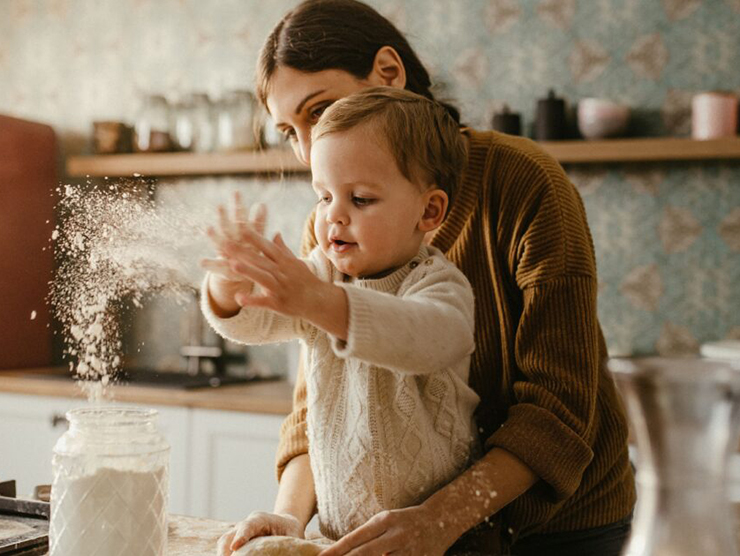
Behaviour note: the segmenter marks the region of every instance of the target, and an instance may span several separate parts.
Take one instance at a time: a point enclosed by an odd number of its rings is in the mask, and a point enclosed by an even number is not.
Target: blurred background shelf
[[[299,162],[291,150],[285,149],[260,150],[229,153],[151,153],[84,156],[75,156],[68,158],[66,166],[67,175],[71,177],[118,177],[138,174],[149,177],[162,176],[187,176],[210,175],[290,173],[307,173],[308,169]]]
[[[712,140],[697,140],[681,138],[649,138],[588,141],[573,141],[541,142],[542,147],[562,163],[650,162],[655,161],[698,161],[705,160],[740,159],[740,137],[732,137]]]
[[[230,153],[157,153],[86,156],[73,156],[68,159],[66,170],[69,177],[117,177],[138,174],[145,176],[176,176],[289,173],[307,173],[308,169],[297,160],[291,150],[285,149]],[[563,164],[573,164],[666,161],[691,161],[733,159],[740,160],[740,137],[701,141],[689,139],[669,138],[616,139],[612,140],[541,142],[542,147]]]

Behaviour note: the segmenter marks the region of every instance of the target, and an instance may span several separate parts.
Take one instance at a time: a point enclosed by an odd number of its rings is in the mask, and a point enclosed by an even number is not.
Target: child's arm
[[[346,284],[341,284],[348,297],[349,317],[347,341],[334,341],[334,351],[341,358],[353,357],[378,366],[409,374],[429,374],[457,365],[474,351],[474,303],[472,290],[465,276],[451,264],[440,258],[433,257],[425,260],[421,267],[412,272],[423,274],[410,287],[399,296]]]

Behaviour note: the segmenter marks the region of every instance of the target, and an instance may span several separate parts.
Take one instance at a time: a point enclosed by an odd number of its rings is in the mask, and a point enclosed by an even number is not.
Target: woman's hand
[[[422,505],[381,512],[325,550],[319,556],[381,556],[385,554],[423,556],[443,556],[446,550],[453,544],[455,539],[450,540],[445,533],[444,519],[438,515],[434,515]]]
[[[264,536],[273,536],[277,535],[304,538],[304,529],[298,519],[288,514],[278,514],[263,512],[253,512],[249,516],[219,538],[217,549],[218,556],[229,556],[235,551],[254,538]]]
[[[230,248],[236,245],[246,248],[245,239],[245,234],[250,233],[260,236],[264,233],[266,222],[266,211],[264,205],[256,205],[251,219],[247,217],[247,208],[243,205],[239,193],[235,191],[233,217],[228,212],[224,206],[219,206],[219,220],[218,227],[210,227],[207,232],[215,247],[218,257],[201,261],[201,265],[210,272],[208,288],[212,308],[216,314],[222,318],[232,316],[238,312],[240,307],[236,300],[236,294],[252,291],[253,285],[251,280],[233,270],[232,263],[227,254]]]

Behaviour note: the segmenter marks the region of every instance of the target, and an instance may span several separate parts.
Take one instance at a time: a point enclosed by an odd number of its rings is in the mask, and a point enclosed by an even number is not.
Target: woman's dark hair
[[[283,66],[306,72],[317,72],[330,69],[344,70],[359,79],[364,79],[370,74],[378,50],[384,46],[390,46],[399,54],[406,71],[406,89],[433,100],[429,74],[406,39],[392,23],[368,5],[356,0],[306,0],[285,15],[268,36],[261,50],[257,68],[256,87],[258,99],[265,105],[270,81],[277,68]],[[456,122],[460,121],[459,111],[452,105],[442,103]]]

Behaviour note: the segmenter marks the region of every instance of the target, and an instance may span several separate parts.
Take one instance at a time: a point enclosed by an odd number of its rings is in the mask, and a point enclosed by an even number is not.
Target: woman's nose
[[[308,131],[298,130],[296,134],[297,141],[293,145],[296,156],[305,165],[310,167],[310,150],[311,146],[310,133],[310,129],[306,130]]]

